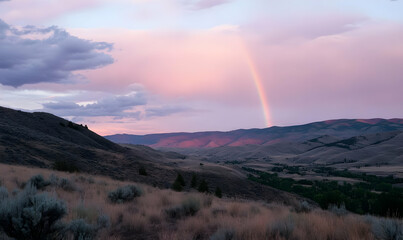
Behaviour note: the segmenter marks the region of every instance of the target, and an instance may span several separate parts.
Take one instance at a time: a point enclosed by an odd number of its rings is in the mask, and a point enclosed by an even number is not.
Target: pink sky
[[[19,85],[1,80],[1,74],[12,74],[11,70],[0,72],[0,105],[30,110],[44,110],[88,125],[99,134],[130,133],[143,134],[147,133],[181,131],[230,130],[240,128],[266,127],[262,105],[251,70],[245,58],[249,55],[261,80],[262,89],[266,95],[272,125],[289,125],[336,118],[388,118],[403,117],[402,95],[403,83],[403,21],[396,15],[383,13],[394,4],[399,9],[403,4],[386,1],[378,6],[368,6],[362,1],[357,1],[357,7],[344,0],[334,6],[315,6],[310,10],[294,1],[282,4],[253,1],[246,4],[240,1],[192,1],[132,1],[72,1],[67,4],[58,6],[50,13],[45,12],[46,0],[36,3],[20,0],[12,0],[8,2],[0,2],[0,11],[3,21],[10,26],[19,27],[32,23],[39,27],[58,26],[79,39],[61,42],[64,51],[82,51],[78,44],[88,47],[84,60],[93,62],[86,67],[77,67],[75,63],[63,63],[63,71],[69,79],[58,79]],[[113,49],[102,48],[101,52],[113,57],[113,63],[102,55],[98,55],[96,45],[88,45],[85,40],[112,43]],[[98,22],[90,19],[86,22],[81,21],[85,17],[99,17]],[[122,16],[114,14],[122,7]],[[33,14],[27,9],[37,9],[37,14]],[[260,10],[264,7],[272,7],[266,12]],[[131,16],[129,10],[131,5],[134,9]],[[365,7],[358,11],[360,4]]]

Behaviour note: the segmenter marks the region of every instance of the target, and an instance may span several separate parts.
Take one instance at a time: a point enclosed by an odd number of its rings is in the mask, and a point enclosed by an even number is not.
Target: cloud
[[[80,105],[74,102],[67,102],[63,101],[55,102],[51,102],[43,104],[43,109],[40,109],[40,111],[44,111],[52,113],[59,116],[80,117],[91,117],[108,116],[118,118],[139,118],[141,113],[140,111],[133,111],[133,107],[147,105],[147,100],[143,93],[139,92],[133,92],[126,95],[121,95],[106,97],[100,100],[90,104],[84,105]]]
[[[183,1],[184,5],[193,10],[199,10],[211,8],[216,6],[224,4],[229,2],[232,0],[187,0]]]
[[[292,19],[286,18],[272,18],[268,17],[262,18],[248,25],[242,27],[242,30],[251,35],[255,35],[258,34],[260,38],[268,44],[283,44],[288,42],[292,42],[304,40],[310,40],[325,36],[336,35],[345,33],[356,30],[370,19],[363,16],[344,14],[343,16],[339,15],[305,16],[307,15],[297,16],[293,16]]]
[[[192,110],[188,107],[180,106],[160,106],[158,107],[152,107],[146,108],[145,112],[147,117],[159,117],[168,116],[177,113],[184,112],[188,112]]]
[[[140,31],[123,31],[108,35],[86,31],[87,37],[97,36],[99,40],[105,37],[123,51],[113,51],[113,57],[119,60],[115,64],[85,75],[94,80],[94,87],[103,86],[106,90],[125,86],[135,81],[153,93],[170,100],[181,98],[188,102],[197,101],[209,102],[211,106],[220,103],[224,106],[251,107],[261,106],[250,68],[245,60],[250,57],[254,66],[254,70],[260,78],[268,99],[274,123],[281,125],[301,123],[324,119],[350,117],[392,117],[402,113],[401,104],[403,96],[399,91],[403,87],[403,83],[400,78],[403,74],[403,70],[399,64],[403,61],[402,43],[403,29],[401,23],[372,21],[359,16],[328,16],[296,18],[292,22],[282,21],[264,21],[268,25],[250,26],[242,26],[232,31],[211,30],[174,32]],[[217,124],[225,126],[224,120],[219,119]],[[110,82],[110,78],[118,78],[119,82]],[[238,110],[240,115],[245,114]],[[261,120],[257,117],[256,123]]]
[[[28,26],[21,28],[16,28],[5,23],[4,21],[0,20],[0,56],[8,56],[0,58],[0,84],[16,87],[26,84],[33,84],[43,82],[58,82],[71,81],[75,78],[74,71],[92,69],[98,68],[113,63],[112,57],[103,51],[112,49],[112,45],[104,42],[94,42],[82,39],[71,35],[64,30],[54,26],[46,28],[39,28],[32,26]]]

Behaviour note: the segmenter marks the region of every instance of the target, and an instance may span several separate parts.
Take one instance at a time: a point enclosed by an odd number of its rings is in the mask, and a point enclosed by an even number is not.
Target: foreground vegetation
[[[328,209],[331,206],[343,206],[348,210],[360,214],[372,214],[382,216],[403,217],[403,188],[392,187],[394,184],[403,182],[403,179],[388,177],[379,177],[371,175],[361,174],[357,174],[346,171],[340,171],[330,168],[321,167],[313,170],[319,174],[325,174],[328,176],[343,177],[353,179],[362,180],[353,184],[344,182],[342,185],[335,181],[322,181],[296,180],[289,178],[279,177],[277,173],[269,173],[249,168],[242,168],[250,173],[248,179],[286,191],[295,193],[315,201],[324,209]],[[299,173],[298,167],[274,167],[272,170],[279,172],[285,169],[292,173]]]
[[[317,209],[305,201],[293,208],[272,203],[256,202],[241,200],[221,198],[198,192],[177,192],[170,189],[159,189],[144,185],[128,182],[117,181],[107,178],[74,173],[69,173],[0,164],[0,239],[147,239],[175,240],[180,239],[200,239],[223,240],[240,239],[244,240],[283,239],[403,239],[402,220],[355,215],[337,207],[329,211]]]

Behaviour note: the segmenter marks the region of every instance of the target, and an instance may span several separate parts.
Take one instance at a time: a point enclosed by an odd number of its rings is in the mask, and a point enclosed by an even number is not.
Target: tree
[[[215,194],[216,197],[221,198],[222,198],[222,192],[220,188],[218,187],[216,187]]]
[[[179,192],[182,191],[184,186],[185,186],[185,182],[184,179],[180,173],[178,173],[177,177],[174,182],[172,186],[172,189]]]
[[[142,165],[139,169],[139,174],[145,176],[149,175],[148,174],[146,171],[145,167],[143,166]]]
[[[185,181],[183,177],[179,172],[175,181],[178,181],[179,182],[181,186],[185,186],[185,184],[186,186]]]
[[[198,186],[198,191],[201,192],[207,192],[205,193],[209,192],[209,190],[208,183],[203,179],[200,183],[199,188]]]
[[[192,188],[196,188],[197,186],[197,178],[196,174],[193,173],[191,181],[191,186]]]
[[[175,191],[179,192],[183,190],[183,186],[181,185],[179,181],[175,180],[172,186],[172,189]]]

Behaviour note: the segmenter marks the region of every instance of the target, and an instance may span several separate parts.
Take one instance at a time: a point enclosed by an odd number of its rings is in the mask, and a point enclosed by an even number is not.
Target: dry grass
[[[163,190],[140,184],[134,184],[143,189],[143,194],[132,201],[120,204],[111,204],[107,197],[109,192],[119,187],[134,183],[117,181],[102,176],[90,176],[83,174],[71,174],[43,169],[38,169],[0,164],[0,177],[1,185],[6,187],[10,192],[21,187],[33,175],[42,174],[47,180],[53,174],[60,178],[70,179],[76,186],[76,191],[67,191],[54,186],[49,186],[45,190],[65,201],[68,207],[68,214],[64,220],[68,221],[79,218],[83,218],[90,223],[95,223],[100,214],[109,215],[111,226],[98,234],[98,239],[150,239],[175,240],[210,239],[214,234],[214,239],[225,240],[225,233],[220,235],[220,231],[233,234],[231,239],[249,240],[280,239],[327,239],[331,240],[344,239],[374,239],[370,224],[361,216],[350,214],[343,216],[337,216],[330,212],[316,209],[310,212],[298,213],[286,206],[257,202],[228,199],[220,199],[210,196],[193,192],[180,193],[169,190]],[[196,199],[200,204],[200,210],[193,216],[189,215],[172,218],[167,215],[166,210],[180,206],[187,199]]]

